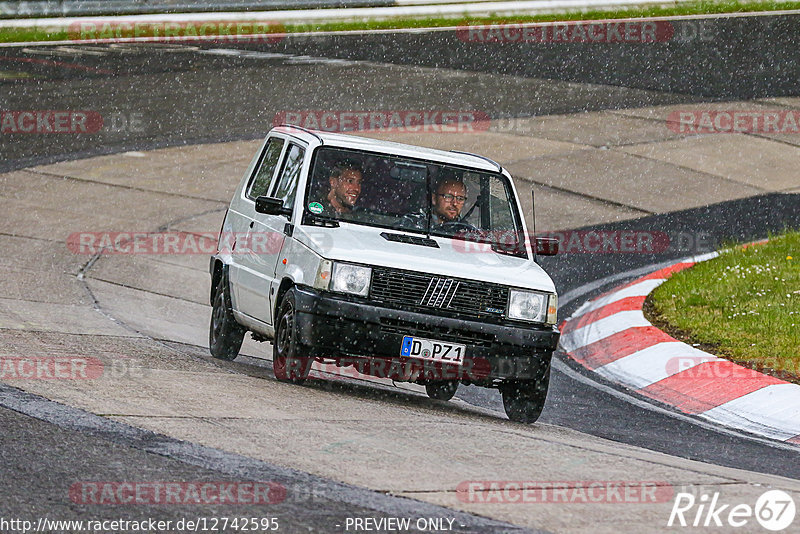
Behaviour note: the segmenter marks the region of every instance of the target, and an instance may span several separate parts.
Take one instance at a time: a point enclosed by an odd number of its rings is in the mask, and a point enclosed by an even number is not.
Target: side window
[[[277,183],[274,190],[273,197],[282,199],[284,207],[292,208],[295,197],[301,169],[304,161],[305,149],[297,145],[290,143],[285,155]]]
[[[512,204],[513,200],[510,195],[510,191],[506,187],[504,183],[497,179],[489,177],[489,200],[490,228],[492,231],[505,232],[517,232],[519,229],[512,208]]]
[[[272,138],[268,142],[260,163],[251,181],[246,195],[249,199],[254,200],[259,196],[267,195],[268,190],[283,147],[284,141],[278,138]]]

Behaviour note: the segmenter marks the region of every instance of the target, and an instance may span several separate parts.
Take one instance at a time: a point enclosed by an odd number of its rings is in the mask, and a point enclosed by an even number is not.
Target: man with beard
[[[342,160],[335,164],[329,177],[330,190],[325,199],[323,215],[337,218],[350,214],[357,209],[356,204],[360,196],[363,178],[361,166],[358,162],[351,160]]]
[[[450,233],[454,234],[460,231],[476,230],[473,225],[461,219],[461,215],[467,198],[467,189],[465,183],[452,175],[447,175],[440,178],[436,183],[430,198],[431,213],[430,222],[432,231]],[[420,212],[409,214],[403,217],[401,221],[401,226],[425,231],[428,219],[426,211],[422,210]]]

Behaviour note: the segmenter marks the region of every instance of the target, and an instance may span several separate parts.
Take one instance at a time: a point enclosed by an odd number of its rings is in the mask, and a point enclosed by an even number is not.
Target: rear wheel
[[[459,382],[455,380],[449,380],[445,381],[440,381],[428,382],[425,386],[427,394],[430,398],[447,401],[451,399],[455,394],[458,388]]]
[[[549,364],[541,379],[535,380],[507,380],[500,387],[505,411],[509,419],[516,422],[529,424],[537,421],[544,407],[549,384]]]
[[[224,360],[233,360],[238,356],[246,331],[242,326],[238,324],[233,316],[227,275],[223,275],[218,283],[212,305],[212,313],[209,331],[209,348],[213,357]]]
[[[278,380],[299,384],[303,383],[308,377],[313,360],[309,350],[304,348],[299,344],[298,339],[294,289],[289,289],[283,297],[277,319],[275,337],[273,345],[273,371]]]

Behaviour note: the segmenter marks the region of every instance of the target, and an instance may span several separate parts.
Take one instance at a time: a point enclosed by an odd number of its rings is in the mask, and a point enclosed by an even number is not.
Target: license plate
[[[410,336],[404,336],[401,348],[401,356],[430,360],[433,360],[461,365],[463,362],[466,348],[464,345]]]

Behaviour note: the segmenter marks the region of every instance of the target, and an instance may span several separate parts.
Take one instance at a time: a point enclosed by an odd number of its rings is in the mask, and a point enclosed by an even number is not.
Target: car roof
[[[478,155],[454,151],[447,151],[345,134],[317,131],[289,125],[281,125],[272,130],[298,137],[308,142],[317,142],[327,146],[346,148],[428,160],[442,163],[462,166],[495,172],[501,171],[502,167],[491,159]]]

